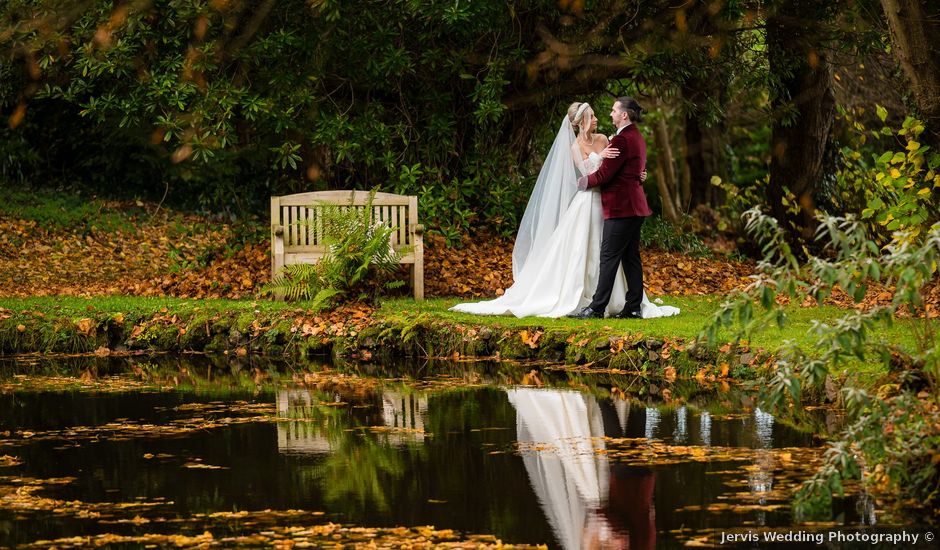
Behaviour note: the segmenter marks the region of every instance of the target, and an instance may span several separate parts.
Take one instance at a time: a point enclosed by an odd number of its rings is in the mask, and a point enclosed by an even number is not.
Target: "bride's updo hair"
[[[567,112],[569,121],[575,130],[577,137],[583,140],[593,139],[593,135],[591,131],[590,123],[586,117],[589,113],[593,113],[591,106],[585,102],[574,102],[569,107]]]

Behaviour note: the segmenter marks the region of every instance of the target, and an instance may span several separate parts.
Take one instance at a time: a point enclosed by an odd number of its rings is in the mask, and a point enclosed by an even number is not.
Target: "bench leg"
[[[415,301],[424,301],[423,262],[419,261],[412,265],[411,271],[412,273],[412,285]]]

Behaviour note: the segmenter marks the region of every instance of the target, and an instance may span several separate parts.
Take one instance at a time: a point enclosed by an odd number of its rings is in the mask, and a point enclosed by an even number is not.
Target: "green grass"
[[[598,319],[587,320],[535,318],[517,318],[509,316],[482,316],[448,311],[449,307],[466,300],[454,298],[430,299],[420,303],[407,299],[388,300],[383,303],[380,314],[391,317],[403,311],[413,314],[425,314],[442,320],[470,324],[481,324],[511,328],[521,328],[535,326],[547,329],[574,329],[586,327],[592,329],[607,327],[616,332],[641,333],[662,338],[681,338],[687,340],[694,339],[710,319],[724,296],[696,296],[691,297],[664,297],[664,303],[678,307],[682,310],[680,315],[673,317],[640,320]],[[812,347],[816,338],[810,331],[814,320],[830,323],[846,314],[849,310],[828,306],[804,308],[794,306],[786,309],[789,321],[783,328],[772,327],[756,334],[750,339],[750,346],[776,351],[787,339],[801,346]],[[915,343],[908,326],[908,321],[898,320],[880,334],[887,342],[909,350],[914,349]],[[730,341],[734,335],[726,330],[719,333],[719,340]],[[940,321],[933,321],[939,331]]]
[[[236,314],[249,311],[275,312],[306,307],[304,303],[288,303],[262,300],[191,299],[163,297],[106,296],[89,298],[65,296],[47,296],[45,297],[13,298],[0,297],[0,306],[14,311],[33,310],[70,317],[86,315],[93,311],[117,313],[149,315],[165,308],[170,312],[177,314],[189,313],[196,310]]]
[[[134,231],[133,217],[135,213],[143,213],[143,210],[128,209],[116,210],[106,207],[102,201],[82,197],[72,194],[66,194],[43,190],[23,190],[0,187],[5,199],[0,202],[0,215],[26,221],[34,221],[41,227],[48,229],[57,229],[91,231],[97,230],[112,231],[119,229]]]
[[[602,319],[587,320],[536,318],[517,318],[509,316],[482,316],[448,311],[449,307],[464,300],[457,298],[433,298],[419,303],[409,298],[385,299],[377,312],[378,316],[392,318],[413,318],[420,315],[447,322],[520,329],[530,327],[576,330],[582,328],[593,330],[609,327],[612,332],[648,335],[663,338],[693,339],[710,319],[715,309],[723,298],[719,296],[697,296],[693,297],[666,297],[663,302],[680,308],[683,312],[675,317],[639,320]],[[171,313],[182,314],[196,310],[236,314],[249,311],[274,312],[297,309],[308,309],[308,304],[279,302],[264,299],[256,300],[196,299],[161,297],[106,296],[88,298],[64,296],[22,298],[0,298],[0,306],[14,311],[35,310],[70,317],[83,316],[93,311],[150,314],[165,307]],[[809,332],[813,321],[832,322],[849,311],[832,306],[812,308],[791,307],[786,309],[790,321],[781,329],[775,326],[754,335],[750,341],[751,346],[774,351],[788,339],[802,346],[812,346],[816,338]],[[909,350],[916,344],[909,328],[910,321],[897,320],[879,335],[887,342]],[[734,336],[729,330],[719,333],[721,341],[729,341]],[[933,322],[940,331],[940,321]]]

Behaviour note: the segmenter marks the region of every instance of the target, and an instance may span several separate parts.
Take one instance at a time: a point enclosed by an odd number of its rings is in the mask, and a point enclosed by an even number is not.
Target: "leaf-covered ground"
[[[66,226],[23,218],[11,212],[0,212],[0,295],[12,296],[63,295],[87,296],[109,294],[203,298],[241,298],[253,296],[270,278],[269,242],[240,237],[246,228],[164,210],[152,214],[133,203],[101,203],[102,216],[118,217],[119,223],[96,224],[91,221]],[[425,240],[426,292],[429,296],[493,297],[512,284],[511,259],[512,241],[490,237],[464,238],[461,247],[448,248],[443,239],[430,233]],[[648,290],[652,295],[668,294],[689,295],[722,293],[746,283],[754,266],[720,259],[693,258],[649,249],[644,254]]]
[[[269,242],[263,238],[265,219],[237,226],[192,214],[183,214],[140,203],[98,202],[82,218],[65,223],[50,223],[49,218],[29,213],[22,215],[12,208],[0,209],[0,296],[33,296],[56,295],[89,296],[121,294],[135,296],[170,296],[188,298],[252,298],[270,278]],[[455,296],[470,299],[496,297],[512,284],[512,241],[487,236],[465,237],[459,247],[448,247],[443,239],[432,232],[425,239],[425,289],[428,297]],[[749,283],[755,264],[730,260],[724,257],[704,258],[647,248],[643,253],[645,280],[649,296],[721,295]],[[874,284],[862,305],[887,304],[891,299],[890,288]],[[927,314],[936,317],[940,308],[940,284],[927,291]],[[828,302],[836,305],[853,306],[852,300],[843,293]]]

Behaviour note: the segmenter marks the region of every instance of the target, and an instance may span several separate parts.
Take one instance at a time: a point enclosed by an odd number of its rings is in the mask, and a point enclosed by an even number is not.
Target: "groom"
[[[604,218],[598,285],[590,305],[569,316],[577,319],[602,318],[610,299],[618,268],[622,263],[628,287],[624,309],[614,317],[636,319],[642,318],[641,305],[643,293],[643,274],[639,249],[640,231],[644,218],[652,214],[641,184],[641,174],[646,168],[646,144],[635,124],[641,121],[641,106],[631,97],[620,97],[615,101],[610,115],[617,132],[609,144],[621,153],[615,158],[606,158],[597,171],[578,180],[579,189],[600,187]]]

